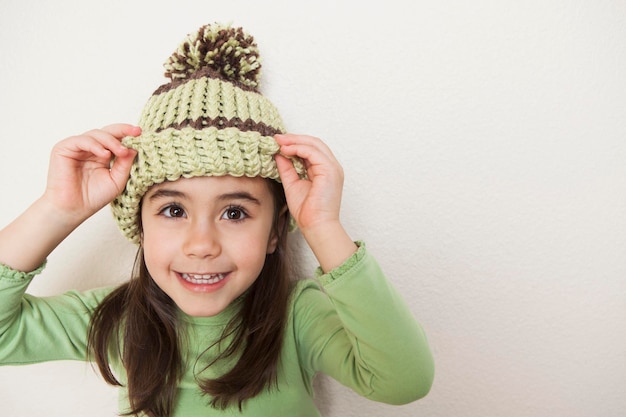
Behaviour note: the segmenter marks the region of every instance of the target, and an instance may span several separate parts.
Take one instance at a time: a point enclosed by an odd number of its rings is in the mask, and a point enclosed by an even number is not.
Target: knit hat
[[[140,242],[139,215],[141,199],[151,186],[166,181],[199,176],[258,176],[280,181],[274,157],[280,149],[272,135],[286,132],[277,109],[258,91],[261,66],[257,46],[253,38],[241,29],[219,24],[204,25],[195,33],[189,34],[165,63],[165,76],[171,80],[157,89],[145,105],[139,123],[143,133],[139,136],[123,138],[122,143],[138,152],[124,190],[111,204],[114,217],[123,234],[133,243]],[[305,170],[301,160],[293,159],[297,172],[304,177]]]

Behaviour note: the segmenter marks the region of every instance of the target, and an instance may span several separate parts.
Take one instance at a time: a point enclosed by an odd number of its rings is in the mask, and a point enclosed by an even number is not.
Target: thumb
[[[291,160],[280,154],[276,154],[275,157],[276,164],[278,169],[280,178],[284,188],[288,187],[292,184],[300,180],[300,178]]]
[[[114,159],[110,170],[110,174],[111,178],[116,185],[119,193],[123,190],[129,177],[131,168],[137,153],[136,151],[132,149],[126,148],[125,154],[116,155]]]

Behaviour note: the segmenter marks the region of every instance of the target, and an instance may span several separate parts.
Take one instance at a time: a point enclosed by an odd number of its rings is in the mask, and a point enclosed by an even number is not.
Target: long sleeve
[[[0,364],[7,365],[26,364],[54,360],[86,360],[86,339],[89,322],[93,309],[109,290],[100,289],[83,293],[71,292],[51,297],[37,297],[24,293],[33,278],[42,268],[29,273],[15,271],[4,265],[0,265]]]
[[[432,384],[434,375],[434,363],[425,334],[401,296],[385,277],[376,261],[361,243],[359,250],[340,267],[318,278],[323,287],[323,292],[310,285],[300,292],[294,306],[294,318],[300,359],[304,368],[310,373],[323,372],[364,396],[373,400],[393,404],[403,404],[419,399],[427,394]]]

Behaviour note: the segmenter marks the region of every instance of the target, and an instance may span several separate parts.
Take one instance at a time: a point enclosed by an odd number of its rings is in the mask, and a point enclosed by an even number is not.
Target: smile
[[[181,273],[180,276],[186,281],[193,284],[205,285],[208,284],[214,284],[219,282],[225,278],[226,274],[199,274]]]

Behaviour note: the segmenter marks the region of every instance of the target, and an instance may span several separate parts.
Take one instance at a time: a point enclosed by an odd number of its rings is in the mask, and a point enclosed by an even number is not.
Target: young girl
[[[313,401],[312,379],[319,372],[326,373],[369,399],[394,404],[408,403],[426,395],[433,381],[433,361],[425,336],[399,294],[394,289],[362,242],[353,242],[338,220],[344,173],[330,150],[319,138],[285,133],[278,111],[257,89],[260,67],[255,41],[240,29],[217,24],[204,26],[187,38],[164,64],[170,81],[157,89],[146,105],[138,127],[119,123],[62,140],[52,150],[46,192],[0,234],[0,364],[24,364],[63,359],[95,361],[107,383],[120,386],[120,412],[127,415],[172,416],[319,416]],[[39,299],[24,293],[30,281],[41,271],[50,252],[79,225],[109,203],[122,233],[139,247],[132,280],[120,286]],[[289,277],[285,256],[287,232],[297,226],[320,264],[315,280],[296,280]]]

